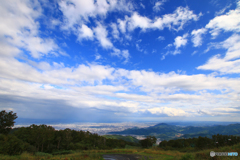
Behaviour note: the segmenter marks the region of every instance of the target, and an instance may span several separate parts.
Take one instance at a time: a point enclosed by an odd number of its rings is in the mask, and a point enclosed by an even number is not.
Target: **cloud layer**
[[[231,120],[239,120],[240,66],[240,2],[236,3],[236,8],[232,8],[224,14],[218,14],[200,25],[194,25],[202,18],[207,17],[206,13],[196,12],[188,6],[177,6],[170,8],[165,7],[169,2],[164,0],[156,2],[150,7],[146,4],[139,4],[133,1],[118,0],[91,0],[87,1],[77,0],[62,0],[53,2],[24,0],[22,1],[0,1],[0,8],[0,62],[0,109],[16,111],[21,118],[38,119],[60,119],[66,114],[66,121],[84,121],[90,115],[97,121],[115,121],[122,121],[147,119],[148,120],[159,119],[168,117],[174,119],[193,118],[200,119],[217,120],[231,117]],[[148,13],[140,12],[140,9],[150,9],[154,15]],[[165,56],[172,54],[170,58],[165,61]],[[190,59],[197,55],[201,58]],[[207,50],[203,57],[199,53],[203,53]],[[220,33],[227,33],[222,37]],[[163,10],[167,12],[161,14]]]

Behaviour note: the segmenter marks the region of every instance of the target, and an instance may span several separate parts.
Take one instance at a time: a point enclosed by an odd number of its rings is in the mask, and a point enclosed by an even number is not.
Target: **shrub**
[[[17,155],[21,154],[24,150],[25,143],[16,137],[17,136],[11,135],[0,135],[0,154]]]

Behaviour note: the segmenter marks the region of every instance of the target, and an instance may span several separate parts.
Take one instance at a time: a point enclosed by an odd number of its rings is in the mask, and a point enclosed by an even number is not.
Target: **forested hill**
[[[139,143],[139,140],[137,138],[130,136],[115,135],[104,135],[102,136],[108,139],[120,139],[128,142]]]
[[[50,153],[57,151],[66,150],[80,150],[99,149],[103,149],[124,148],[126,145],[131,146],[139,146],[138,141],[123,141],[124,137],[120,138],[107,138],[94,133],[87,132],[83,131],[78,131],[67,128],[63,130],[55,130],[52,126],[48,126],[43,124],[41,125],[37,125],[33,124],[32,126],[26,127],[16,128],[11,131],[10,134],[0,134],[0,154],[7,154],[12,155],[22,153],[23,151],[34,152],[40,152],[38,151]],[[130,137],[125,138],[129,140]]]
[[[192,126],[182,127],[174,125],[170,125],[165,123],[161,123],[154,126],[152,126],[145,128],[133,128],[118,132],[111,132],[108,134],[127,134],[132,135],[130,134],[137,135],[153,135],[157,137],[157,138],[166,139],[173,139],[179,137],[189,138],[193,137],[204,136],[210,137],[213,135],[219,134],[228,135],[240,135],[240,123],[225,125],[208,126],[198,127]]]

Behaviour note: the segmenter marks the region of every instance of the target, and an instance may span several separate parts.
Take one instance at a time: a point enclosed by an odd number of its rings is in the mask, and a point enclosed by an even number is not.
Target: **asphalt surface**
[[[105,154],[107,155],[103,155],[104,160],[138,160],[142,158],[143,156],[131,154],[107,154],[109,155]],[[145,157],[144,157],[145,159],[147,158]]]

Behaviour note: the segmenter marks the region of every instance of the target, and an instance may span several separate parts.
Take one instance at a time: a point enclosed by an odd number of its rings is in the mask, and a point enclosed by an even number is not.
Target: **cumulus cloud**
[[[92,29],[91,29],[87,26],[83,24],[81,28],[78,29],[79,33],[78,34],[78,40],[85,39],[93,39],[94,34],[93,33]]]
[[[108,48],[112,48],[113,46],[112,42],[107,38],[108,34],[108,32],[105,26],[104,26],[99,23],[97,27],[95,29],[94,27],[94,32],[96,36],[96,37],[100,43],[102,47],[108,49]]]
[[[94,18],[98,16],[103,17],[105,17],[108,12],[116,11],[122,11],[131,12],[133,8],[133,5],[129,2],[124,1],[126,0],[115,1],[117,0],[97,0],[96,2],[93,0],[84,1],[80,0],[63,0],[58,2],[60,9],[62,12],[64,16],[64,24],[61,28],[65,30],[72,29],[74,30],[74,25],[80,23],[80,24],[84,22],[84,21],[88,21],[90,17]]]
[[[64,64],[60,64],[54,63],[52,66],[46,62],[34,63],[30,62],[31,66],[26,63],[19,62],[19,61],[13,58],[2,58],[1,60],[0,67],[1,65],[0,73],[2,78],[6,78],[10,79],[27,81],[36,83],[51,84],[57,85],[68,84],[75,84],[79,82],[84,82],[93,84],[95,82],[101,82],[101,80],[107,78],[105,77],[112,78],[111,73],[113,70],[109,67],[101,67],[97,65],[93,65],[87,66],[83,65],[79,65],[75,68],[72,68],[64,67]],[[36,69],[36,68],[41,69],[47,68],[49,70],[45,70],[41,72]]]
[[[222,89],[226,87],[226,84],[225,85],[226,79],[224,78],[216,78],[212,76],[202,75],[204,74],[192,75],[184,75],[176,74],[175,72],[171,72],[167,74],[160,74],[153,72],[148,72],[143,70],[141,71],[132,70],[132,71],[125,72],[121,72],[122,76],[124,76],[129,79],[133,86],[141,86],[142,90],[151,92],[152,91],[160,92],[164,92],[165,87],[168,88],[175,89],[173,88],[178,89],[190,91],[195,91],[207,89],[213,90],[218,89]],[[233,80],[232,83],[236,83],[235,84],[239,83],[238,80]],[[231,84],[227,86],[231,88],[234,86]]]
[[[194,20],[192,21],[197,21],[202,14],[200,12],[199,15],[194,14],[193,11],[189,10],[189,8],[187,7],[179,7],[171,14],[167,14],[163,15],[163,17],[156,18],[152,25],[153,28],[158,28],[156,29],[162,30],[167,27],[167,28],[176,30],[177,31],[182,30],[184,25],[188,22]]]
[[[101,110],[116,111],[114,112],[123,113],[127,112],[132,113],[144,112],[148,111],[153,114],[171,116],[193,116],[198,110],[210,105],[222,106],[226,106],[226,103],[233,108],[238,106],[237,99],[239,98],[234,93],[240,91],[239,79],[233,78],[222,78],[211,75],[205,75],[201,74],[195,75],[189,75],[172,72],[168,73],[160,73],[142,70],[129,70],[101,65],[92,64],[84,65],[79,65],[75,67],[67,67],[62,63],[55,64],[51,65],[44,61],[38,64],[33,64],[29,65],[14,59],[6,58],[1,60],[0,67],[0,95],[8,95],[11,97],[21,97],[21,99],[28,99],[28,102],[35,102],[44,100],[46,106],[51,106],[59,101],[69,107],[97,108]],[[130,56],[127,50],[116,52],[126,58]],[[221,95],[216,94],[209,92],[212,91],[220,91],[229,90]],[[27,104],[26,101],[15,99],[20,104]],[[178,91],[194,92],[194,94],[180,93]],[[133,93],[140,90],[144,95]],[[194,103],[195,109],[190,110]],[[37,69],[42,67],[43,71]],[[208,89],[208,93],[203,91]],[[186,108],[178,108],[184,106]],[[9,106],[14,107],[14,104]],[[106,80],[108,84],[105,84]]]
[[[150,28],[151,23],[151,19],[150,19],[146,17],[140,16],[137,12],[133,12],[135,13],[131,16],[129,23],[128,21],[128,28],[130,31],[136,29],[134,28],[138,28],[138,27],[144,30],[145,30],[149,28]]]
[[[203,28],[200,29],[196,30],[193,30],[191,33],[191,34],[193,37],[192,36],[192,41],[194,45],[194,47],[197,47],[202,45],[202,35],[206,33],[207,29]]]
[[[128,20],[128,16],[125,16],[125,20],[118,19],[118,21],[117,19],[119,28],[123,34],[124,33],[126,32],[126,24]]]
[[[177,49],[182,46],[185,46],[186,45],[188,40],[187,41],[188,34],[187,33],[182,36],[177,36],[175,39],[175,40],[174,44]]]
[[[231,35],[228,39],[224,41],[219,43],[220,44],[214,44],[216,45],[212,47],[214,47],[227,49],[227,51],[224,57],[222,59],[222,56],[220,54],[216,55],[209,59],[207,63],[196,68],[198,69],[207,70],[211,70],[218,71],[225,74],[236,73],[240,73],[240,35],[236,34]]]
[[[188,7],[179,7],[171,14],[166,14],[161,17],[155,17],[155,19],[153,20],[147,17],[139,15],[137,12],[134,12],[131,17],[125,16],[125,19],[123,20],[118,19],[119,27],[123,33],[126,31],[126,27],[129,31],[132,31],[137,28],[141,28],[144,32],[145,31],[148,29],[157,29],[162,30],[165,28],[167,28],[172,29],[177,31],[182,30],[184,25],[188,22],[194,20],[192,21],[197,21],[202,14],[201,13],[198,15],[194,14]]]
[[[157,114],[157,115],[161,114],[165,114],[169,116],[187,116],[187,114],[184,110],[180,109],[173,108],[164,107],[160,108],[152,108],[147,110],[153,114]]]
[[[96,116],[99,112],[105,113],[101,116],[107,117],[110,115],[137,115],[149,112],[153,115],[160,116],[179,117],[202,115],[212,115],[219,107],[218,116],[223,113],[228,114],[234,111],[239,111],[239,99],[240,85],[239,78],[219,77],[215,74],[208,75],[200,74],[193,74],[189,75],[178,72],[161,73],[148,70],[133,70],[114,67],[93,63],[69,65],[62,62],[49,61],[45,59],[40,59],[41,57],[49,54],[56,55],[65,54],[56,43],[55,40],[48,37],[41,37],[39,31],[39,24],[36,20],[42,16],[42,11],[41,7],[37,1],[14,1],[15,5],[11,5],[13,1],[0,1],[0,8],[1,12],[0,19],[3,23],[0,27],[0,34],[1,38],[0,45],[0,108],[12,109],[18,111],[27,118],[36,118],[31,116],[38,111],[42,115],[37,118],[47,118],[52,116],[61,119],[65,113],[79,117],[79,113],[85,113],[80,116],[92,115],[93,110]],[[53,26],[60,26],[60,29],[71,31],[78,37],[78,40],[86,39],[91,40],[98,40],[99,44],[104,48],[110,50],[111,55],[124,59],[124,64],[128,63],[131,56],[128,49],[117,49],[110,40],[112,37],[118,39],[119,35],[133,30],[139,28],[143,31],[150,29],[157,29],[162,30],[166,28],[172,29],[177,31],[181,30],[186,23],[190,21],[197,21],[201,14],[197,15],[187,7],[178,7],[172,14],[168,14],[152,19],[142,16],[136,12],[132,12],[131,4],[124,1],[109,0],[85,1],[72,0],[68,1],[57,1],[63,14],[63,21],[50,21]],[[198,69],[203,69],[214,70],[224,73],[239,73],[239,57],[240,35],[234,34],[223,42],[219,43],[215,47],[226,49],[227,51],[225,56],[217,55],[213,57],[204,65],[198,67]],[[131,12],[130,16],[125,16],[124,20],[119,19],[110,26],[105,26],[102,21],[106,17],[108,13],[117,10]],[[180,53],[179,48],[186,45],[188,35],[184,34],[175,38],[175,42],[170,47],[174,45],[177,50],[167,53],[175,55]],[[201,37],[203,31],[195,30],[191,34],[196,37],[196,45],[200,45]],[[48,114],[49,108],[52,110],[59,110],[60,116],[54,113]],[[95,53],[95,60],[100,59],[102,55]],[[89,18],[97,18],[101,20],[92,22]],[[36,61],[28,57],[28,52],[33,58],[40,58]],[[89,23],[94,23],[94,27],[90,27]],[[158,40],[164,40],[164,37],[159,37]],[[215,30],[210,27],[209,30]],[[238,31],[235,27],[234,31]]]
[[[207,29],[211,29],[210,33],[214,38],[222,31],[229,31],[240,32],[240,2],[237,3],[237,8],[235,10],[231,10],[227,13],[223,15],[218,16],[211,20],[206,26]]]
[[[10,45],[12,49],[11,50],[15,50],[14,54],[16,55],[18,48],[24,49],[28,51],[31,56],[35,58],[40,58],[45,55],[51,54],[56,55],[63,54],[61,55],[66,55],[58,46],[53,39],[47,37],[45,38],[40,37],[38,29],[39,29],[39,23],[35,20],[42,15],[42,10],[40,4],[36,1],[31,1],[25,0],[27,1],[20,1],[16,2],[10,1],[0,1],[0,8],[1,12],[0,19],[3,23],[1,25],[0,32],[0,36],[2,40],[0,45],[10,48],[6,45]],[[7,50],[2,52],[3,55]],[[17,47],[15,49],[11,46]]]
[[[127,2],[126,0],[118,0],[120,1],[112,0],[101,0],[93,1],[95,0],[90,0],[86,2],[81,0],[72,0],[68,1],[66,0],[58,1],[59,7],[63,14],[63,24],[61,24],[61,29],[70,32],[72,32],[78,36],[78,40],[85,39],[94,40],[98,40],[99,44],[104,48],[113,50],[115,47],[111,41],[109,35],[116,39],[119,39],[119,33],[117,24],[113,23],[109,26],[112,30],[111,34],[109,34],[108,26],[106,26],[101,22],[106,18],[108,13],[113,12],[120,11],[126,13],[131,13],[134,8],[131,2]],[[90,28],[84,24],[88,24],[90,18],[94,18],[94,19],[98,18],[98,20],[93,22],[97,26],[94,28]],[[120,25],[119,30],[123,33],[125,29],[124,22],[118,21],[119,25]],[[127,52],[122,52],[124,56],[126,59],[127,55]],[[114,55],[120,55],[118,54],[111,54]]]

